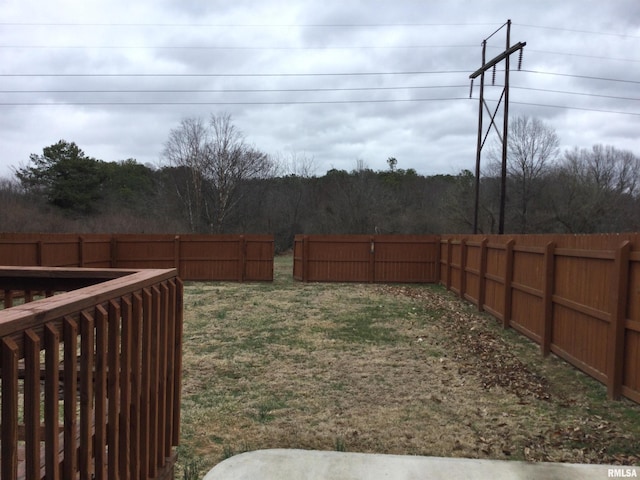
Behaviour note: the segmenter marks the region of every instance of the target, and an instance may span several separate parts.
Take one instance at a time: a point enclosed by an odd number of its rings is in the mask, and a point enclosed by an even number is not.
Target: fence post
[[[503,320],[503,328],[509,328],[511,316],[512,298],[512,290],[513,264],[514,248],[515,241],[512,239],[505,244],[505,265],[504,288]]]
[[[555,272],[555,242],[550,242],[546,245],[544,254],[543,304],[543,326],[541,338],[541,350],[544,357],[549,355],[552,341],[553,325],[553,299]]]
[[[487,260],[488,240],[485,236],[481,242],[480,247],[480,260],[478,284],[478,303],[477,307],[480,312],[484,311],[484,307],[486,292],[486,280]]]
[[[302,256],[303,254],[302,263],[302,282],[308,282],[309,274],[309,252],[310,248],[309,241],[309,236],[305,234],[302,238]]]
[[[36,262],[37,266],[43,266],[43,244],[42,240],[38,240],[37,243],[36,258]]]
[[[179,235],[174,236],[174,266],[178,272],[178,276],[180,276],[181,259],[180,256],[180,242],[181,240]]]
[[[370,241],[370,249],[369,262],[369,272],[368,277],[369,283],[373,283],[375,280],[375,237],[371,235],[369,239]]]
[[[114,236],[112,236],[111,241],[111,249],[110,254],[111,258],[110,260],[111,268],[116,268],[117,266],[117,238]]]
[[[78,266],[80,267],[84,267],[84,239],[82,236],[78,236]]]
[[[466,274],[467,252],[467,248],[466,239],[460,239],[460,284],[459,295],[461,299],[464,299],[466,288]]]
[[[447,290],[451,290],[451,273],[452,267],[451,269],[452,255],[452,241],[450,237],[446,239],[447,244],[446,267],[447,274],[446,285]]]
[[[240,235],[238,240],[239,256],[239,262],[238,281],[243,282],[245,278],[246,260],[246,244],[244,235]]]
[[[440,264],[441,258],[441,236],[437,236],[435,254],[435,283],[441,283],[441,262]]]
[[[614,273],[610,296],[611,302],[611,317],[608,350],[607,395],[610,400],[620,399],[623,379],[625,325],[626,321],[629,281],[630,242],[625,240],[615,252]]]

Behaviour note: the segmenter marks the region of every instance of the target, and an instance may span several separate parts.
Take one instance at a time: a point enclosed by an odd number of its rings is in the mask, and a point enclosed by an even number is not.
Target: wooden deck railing
[[[0,322],[0,423],[0,478],[4,480],[21,478],[34,479],[165,479],[172,478],[179,435],[182,322],[182,283],[174,270],[115,270],[0,267]]]

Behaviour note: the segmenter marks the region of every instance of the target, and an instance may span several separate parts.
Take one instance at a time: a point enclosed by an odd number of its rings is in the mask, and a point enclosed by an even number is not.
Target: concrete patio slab
[[[439,480],[443,479],[490,480],[603,480],[609,478],[638,478],[640,467],[625,467],[605,465],[593,465],[491,460],[371,454],[285,449],[273,449],[249,452],[232,457],[220,463],[205,476],[204,480],[326,480],[334,479],[347,480]]]

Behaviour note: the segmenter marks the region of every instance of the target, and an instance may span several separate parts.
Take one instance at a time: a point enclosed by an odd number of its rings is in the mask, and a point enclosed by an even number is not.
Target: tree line
[[[359,160],[351,171],[333,169],[318,177],[313,160],[301,154],[274,158],[249,144],[228,115],[213,115],[208,119],[186,118],[168,135],[160,166],[142,165],[131,159],[109,163],[86,155],[75,143],[62,140],[43,149],[42,154],[32,154],[26,164],[14,169],[16,178],[0,180],[0,219],[3,231],[157,233],[274,233],[279,252],[291,248],[295,233],[331,234],[470,233],[474,227],[475,173],[465,169],[456,175],[419,175],[415,170],[398,168],[399,160],[388,158],[388,169],[375,171]],[[559,152],[556,132],[535,118],[517,117],[511,123],[506,176],[507,187],[505,233],[586,233],[640,231],[640,160],[631,152],[601,145]],[[487,160],[479,182],[478,230],[482,233],[496,233],[502,171],[496,144],[484,154]]]

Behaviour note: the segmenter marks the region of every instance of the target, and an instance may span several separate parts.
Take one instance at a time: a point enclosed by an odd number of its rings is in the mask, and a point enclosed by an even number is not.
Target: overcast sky
[[[481,66],[482,41],[487,38],[487,61],[506,50],[506,20],[512,20],[510,45],[525,41],[522,70],[518,72],[518,53],[511,57],[510,116],[535,116],[557,132],[563,149],[603,144],[640,154],[640,4],[638,0],[433,1],[391,0],[205,1],[195,0],[81,1],[3,0],[0,4],[0,176],[9,176],[33,154],[61,139],[78,144],[88,156],[111,162],[134,157],[140,163],[158,165],[169,133],[183,118],[229,113],[249,144],[273,156],[311,158],[318,176],[333,168],[353,170],[359,161],[376,170],[386,169],[388,157],[396,157],[399,168],[413,168],[422,174],[457,174],[461,169],[474,169],[477,137],[479,80],[470,99],[470,74]],[[489,72],[485,92],[490,109],[495,109],[504,81],[504,61],[498,65],[494,87]]]

